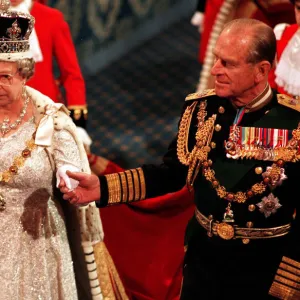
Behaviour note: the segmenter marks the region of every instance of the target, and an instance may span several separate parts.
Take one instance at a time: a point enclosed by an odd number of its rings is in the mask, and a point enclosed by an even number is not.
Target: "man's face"
[[[16,6],[23,2],[25,0],[10,0],[11,4],[11,6]]]
[[[248,49],[251,39],[249,35],[236,33],[232,33],[230,28],[220,35],[216,44],[214,52],[215,58],[215,62],[210,73],[215,77],[215,91],[218,96],[235,99],[245,99],[249,98],[255,85],[255,65],[245,62],[248,54]],[[246,103],[236,103],[238,106]]]
[[[294,12],[295,10],[295,16],[296,22],[298,25],[299,27],[300,25],[300,1],[295,1]]]

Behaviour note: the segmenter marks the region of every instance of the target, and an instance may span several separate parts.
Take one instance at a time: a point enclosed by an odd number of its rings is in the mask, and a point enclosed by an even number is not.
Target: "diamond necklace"
[[[10,131],[18,127],[26,114],[29,101],[29,97],[27,93],[23,93],[22,98],[25,96],[26,98],[24,102],[24,105],[21,111],[19,117],[14,121],[16,122],[10,123],[9,117],[5,117],[2,123],[0,123],[0,129],[2,136],[3,136],[9,132]]]

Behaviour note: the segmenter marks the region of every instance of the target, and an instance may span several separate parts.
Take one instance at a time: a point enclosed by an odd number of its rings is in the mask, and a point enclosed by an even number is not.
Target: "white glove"
[[[61,179],[63,179],[68,189],[73,190],[77,187],[79,183],[78,181],[71,178],[66,174],[66,171],[77,172],[81,171],[80,170],[80,169],[72,165],[64,165],[60,167],[59,167],[56,173],[56,178],[57,182],[56,183],[56,187],[59,187],[59,182],[60,184]]]
[[[202,33],[204,28],[204,13],[200,12],[196,11],[198,12],[195,12],[191,20],[191,24],[194,26],[198,27],[198,28],[199,33]]]

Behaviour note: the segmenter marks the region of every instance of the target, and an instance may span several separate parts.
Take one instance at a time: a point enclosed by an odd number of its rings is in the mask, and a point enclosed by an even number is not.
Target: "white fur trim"
[[[0,53],[0,61],[5,61],[12,62],[20,60],[26,58],[31,58],[33,57],[31,52],[29,51],[25,51],[27,52],[10,53]]]
[[[295,96],[300,96],[300,30],[298,30],[293,36],[289,42],[284,50],[276,68],[275,73],[276,77],[275,82],[281,87],[288,93]]]
[[[91,147],[92,141],[92,140],[84,128],[80,127],[77,127],[77,131],[78,135],[83,143],[85,145],[89,147],[90,145]]]
[[[274,32],[276,39],[276,40],[280,40],[285,29],[289,24],[285,23],[279,23],[281,24],[277,24],[274,28]]]

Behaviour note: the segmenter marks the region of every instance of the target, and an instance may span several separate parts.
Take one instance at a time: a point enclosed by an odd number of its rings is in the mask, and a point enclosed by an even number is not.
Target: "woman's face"
[[[16,6],[23,2],[25,0],[10,0],[11,4],[11,6]]]
[[[17,63],[13,62],[1,62],[0,60],[0,107],[5,106],[11,104],[16,100],[18,99],[22,92],[22,88],[25,82],[24,78],[21,77],[17,71]]]

